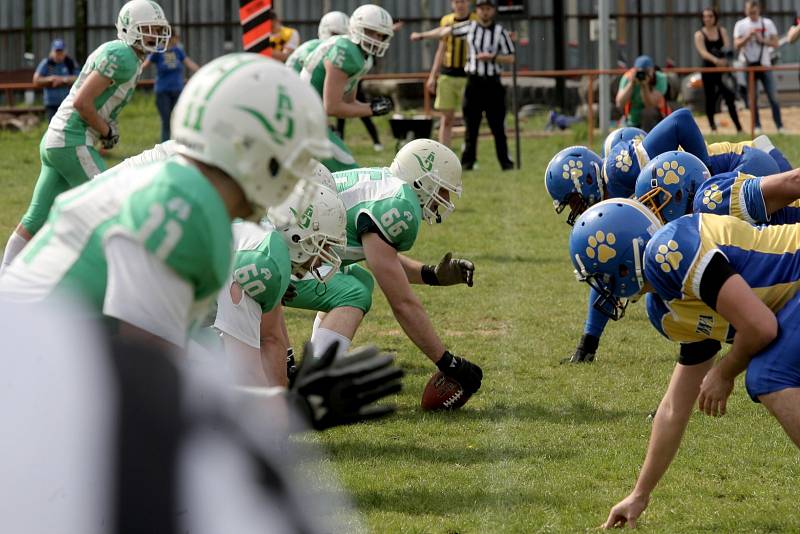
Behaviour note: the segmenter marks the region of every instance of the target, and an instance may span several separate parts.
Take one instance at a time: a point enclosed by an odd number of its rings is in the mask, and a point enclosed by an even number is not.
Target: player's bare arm
[[[367,233],[361,237],[367,264],[387,299],[395,317],[402,328],[415,345],[433,362],[437,362],[445,351],[445,347],[435,331],[431,322],[420,301],[411,288],[402,264],[395,249],[382,240],[376,233]]]
[[[346,102],[344,96],[348,78],[346,73],[333,65],[327,58],[324,63],[326,75],[323,93],[323,103],[326,114],[339,118],[353,118],[371,116],[372,111],[369,105],[361,102]]]
[[[732,392],[735,378],[745,370],[753,356],[774,340],[778,334],[778,323],[775,315],[753,291],[741,275],[733,275],[721,287],[717,300],[717,311],[730,322],[736,330],[733,345],[728,353],[708,374],[702,384],[699,399],[699,409],[708,415],[716,416],[725,415],[727,399]]]
[[[81,117],[91,128],[100,133],[101,137],[107,137],[111,132],[112,127],[99,114],[95,107],[95,101],[112,83],[112,79],[104,76],[95,71],[90,74],[78,90],[74,100],[74,107]]]
[[[767,213],[771,214],[778,210],[787,206],[800,198],[800,169],[793,169],[793,170],[778,174],[763,177],[760,186],[766,207]]]
[[[278,305],[272,310],[263,314],[261,320],[260,339],[261,343],[260,358],[261,364],[269,386],[288,386],[286,359],[287,352],[290,346],[282,306]]]

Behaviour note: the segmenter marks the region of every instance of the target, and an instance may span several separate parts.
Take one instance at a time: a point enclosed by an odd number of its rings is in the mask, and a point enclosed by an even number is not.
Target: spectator
[[[745,11],[746,17],[737,21],[734,27],[734,47],[739,53],[740,60],[748,66],[771,66],[770,49],[779,46],[777,30],[772,20],[760,16],[760,5],[758,1],[750,0],[745,3]],[[760,80],[767,95],[772,111],[773,118],[778,131],[781,134],[783,130],[780,108],[777,98],[775,80],[772,71],[755,72],[755,85],[752,89],[755,94],[755,106],[751,111],[755,118],[756,133],[760,133],[761,125],[757,102],[758,98],[757,82]]]
[[[429,92],[435,95],[434,108],[442,114],[438,138],[439,142],[449,146],[451,139],[454,120],[456,110],[461,108],[467,77],[464,67],[467,57],[467,47],[463,36],[455,36],[451,34],[440,40],[425,88]],[[477,18],[475,14],[470,12],[470,0],[451,0],[451,5],[453,12],[442,17],[440,21],[440,27],[452,26],[457,27],[466,25]]]
[[[648,132],[669,113],[665,96],[668,90],[668,82],[666,74],[656,69],[655,65],[651,57],[643,55],[636,58],[633,68],[627,71],[621,78],[616,98],[616,106],[623,109],[626,125],[640,128]]]
[[[44,102],[47,122],[49,123],[68,94],[71,86],[77,78],[80,71],[79,65],[66,53],[64,41],[56,38],[52,43],[50,52],[47,58],[43,59],[37,67],[33,77],[33,83],[38,87],[44,88]]]
[[[270,43],[272,47],[272,58],[279,61],[284,62],[300,44],[300,37],[297,30],[283,25],[281,20],[274,11],[270,11],[269,17],[272,22],[272,31],[270,35]]]
[[[723,67],[728,65],[726,54],[731,50],[729,37],[726,29],[718,24],[718,14],[715,8],[709,7],[702,10],[702,28],[696,32],[694,37],[695,47],[703,60],[703,67]],[[721,95],[725,101],[732,120],[738,133],[742,131],[735,104],[735,94],[723,81],[723,73],[702,73],[702,78],[705,95],[705,110],[712,132],[716,132],[715,116],[717,99]]]
[[[177,33],[173,32],[166,50],[162,53],[152,53],[143,64],[142,70],[151,64],[156,65],[155,91],[157,108],[161,119],[161,141],[165,142],[171,138],[170,127],[170,117],[184,86],[184,67],[189,69],[190,73],[196,72],[200,68],[192,59],[188,57],[180,44]]]

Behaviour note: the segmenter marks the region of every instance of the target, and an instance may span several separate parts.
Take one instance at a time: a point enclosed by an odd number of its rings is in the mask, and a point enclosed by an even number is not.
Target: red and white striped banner
[[[273,54],[269,39],[272,31],[272,23],[269,17],[272,6],[272,0],[239,0],[240,7],[239,10],[240,22],[243,29],[243,47],[246,52],[258,53],[269,57]]]

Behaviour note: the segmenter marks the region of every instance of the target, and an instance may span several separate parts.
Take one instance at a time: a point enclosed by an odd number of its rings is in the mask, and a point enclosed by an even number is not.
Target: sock
[[[311,339],[314,351],[313,356],[316,358],[321,357],[333,342],[338,342],[337,357],[348,350],[351,344],[351,340],[348,338],[334,331],[322,327],[318,327]]]
[[[24,248],[28,241],[17,233],[13,232],[8,240],[0,268],[0,273],[2,273],[5,269],[22,250]]]
[[[319,313],[315,314],[315,319],[313,323],[312,330],[311,339],[313,339],[316,333],[319,328],[322,321],[321,317]]]

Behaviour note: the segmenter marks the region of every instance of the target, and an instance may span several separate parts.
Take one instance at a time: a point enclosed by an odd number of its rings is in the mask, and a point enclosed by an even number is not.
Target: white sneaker
[[[785,132],[784,128],[782,127],[778,127],[777,129],[777,133],[780,134],[784,134]]]
[[[761,135],[753,139],[752,144],[753,147],[768,153],[775,148],[771,141],[767,135]]]
[[[755,127],[754,132],[755,135],[761,135],[762,133],[762,128],[760,127]]]
[[[384,149],[383,145],[379,143],[373,145],[373,148],[375,152],[382,152]]]

